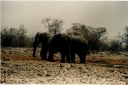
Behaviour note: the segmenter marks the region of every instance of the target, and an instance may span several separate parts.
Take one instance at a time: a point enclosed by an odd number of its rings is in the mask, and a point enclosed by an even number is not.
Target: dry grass
[[[126,85],[127,82],[128,84],[128,56],[113,54],[109,54],[105,53],[101,54],[102,53],[96,54],[92,54],[87,56],[86,63],[84,64],[80,64],[79,62],[79,58],[80,57],[76,56],[76,63],[74,64],[64,63],[60,63],[60,54],[58,53],[54,55],[55,62],[42,61],[39,55],[39,48],[34,59],[32,56],[32,49],[30,48],[5,48],[1,50],[2,71],[2,77],[1,81],[2,83],[11,84],[18,84],[35,83],[42,84],[46,83],[57,84],[72,84],[70,83],[77,84],[89,84],[87,83],[94,84],[101,84],[120,85]]]

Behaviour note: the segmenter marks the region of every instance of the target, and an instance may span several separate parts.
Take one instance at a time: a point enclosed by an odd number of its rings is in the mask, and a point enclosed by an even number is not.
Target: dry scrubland
[[[84,64],[80,64],[79,61],[79,57],[77,56],[76,60],[77,62],[75,64],[71,63],[61,63],[59,62],[60,58],[60,54],[59,53],[55,55],[55,62],[41,61],[39,55],[39,48],[36,55],[38,56],[35,58],[32,57],[32,48],[2,48],[1,51],[1,83],[12,84],[26,84],[35,83],[42,84],[46,83],[55,84],[91,84],[101,84],[120,85],[124,85],[128,84],[128,55],[116,54],[105,53],[103,52],[96,54],[92,54],[87,56],[87,62]]]

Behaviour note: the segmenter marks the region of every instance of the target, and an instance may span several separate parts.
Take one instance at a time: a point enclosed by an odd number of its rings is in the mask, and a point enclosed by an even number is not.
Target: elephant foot
[[[61,63],[65,63],[65,60],[61,60]]]
[[[71,63],[69,60],[68,63]]]
[[[49,60],[52,62],[54,62],[54,60]]]
[[[46,58],[41,58],[41,60],[46,60]]]
[[[51,62],[54,62],[54,60],[49,58],[47,60]]]
[[[67,59],[68,63],[72,63],[71,62],[70,58],[68,61]]]
[[[86,63],[84,61],[80,61],[81,65],[82,64]]]
[[[33,59],[34,58],[37,56],[33,55]]]
[[[72,63],[75,63],[75,61],[72,61]]]
[[[50,62],[54,62],[54,60],[49,60]]]

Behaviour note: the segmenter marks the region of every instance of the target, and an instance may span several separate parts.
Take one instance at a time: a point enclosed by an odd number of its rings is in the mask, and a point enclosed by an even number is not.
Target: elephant
[[[48,53],[50,55],[48,56],[52,56],[48,58],[49,61],[54,61],[53,58],[53,54],[57,53],[58,52],[62,53],[61,54],[61,62],[65,62],[65,57],[66,55],[68,60],[70,63],[70,60],[69,51],[70,53],[69,49],[69,45],[67,41],[64,39],[68,36],[64,36],[66,37],[59,35],[61,34],[56,34],[56,35],[44,32],[45,33],[40,33],[38,32],[35,36],[35,38],[33,44],[33,57],[35,57],[36,49],[39,43],[41,43],[41,48],[40,55],[42,60],[47,60],[48,54],[47,56]]]
[[[74,64],[75,62],[75,54],[77,54],[80,58],[80,63],[85,63],[86,57],[86,56],[88,53],[88,43],[86,39],[81,35],[73,35],[71,41],[71,59]]]
[[[75,54],[79,54],[78,55],[80,58],[80,63],[84,63],[85,61],[88,49],[88,45],[87,40],[83,37],[79,35],[80,36],[70,36],[66,34],[60,34],[62,33],[58,34],[57,34],[52,37],[49,42],[49,47],[50,45],[49,49],[50,47],[49,53],[48,60],[53,61],[54,61],[53,56],[54,53],[59,51],[61,54],[61,61],[64,62],[65,62],[65,55],[66,57],[68,62],[72,62],[75,63]]]
[[[65,57],[66,57],[68,62],[70,63],[71,59],[70,54],[71,56],[70,51],[71,53],[70,48],[70,40],[69,42],[70,37],[64,34],[58,33],[60,34],[57,34],[50,38],[52,39],[49,39],[49,53],[48,60],[50,61],[54,61],[53,56],[54,53],[59,52],[60,52],[61,56],[61,62],[64,63],[65,61]]]
[[[65,62],[65,58],[66,56],[66,60],[70,63],[71,62],[75,63],[75,54],[79,54],[78,55],[80,58],[80,63],[84,63],[86,58],[87,52],[88,46],[87,48],[88,43],[87,43],[86,39],[85,39],[81,36],[75,36],[77,35],[72,36],[66,35],[68,34],[64,34],[58,33],[60,34],[54,34],[54,35],[49,33],[45,33],[46,32],[42,33],[37,33],[34,40],[33,45],[33,57],[35,57],[35,55],[36,49],[38,44],[40,43],[42,44],[41,46],[41,50],[40,55],[42,60],[46,60],[48,56],[48,62],[49,61],[54,61],[53,57],[54,59],[54,56],[53,55],[58,52],[60,52],[61,56],[61,62]],[[48,54],[50,55],[47,56],[47,54]]]
[[[45,33],[40,33],[38,32],[35,36],[33,44],[33,57],[35,57],[36,49],[39,43],[41,43],[41,48],[40,55],[42,60],[46,60],[47,58],[47,54],[49,50],[48,47],[49,46],[48,43],[49,40],[53,35],[49,33],[43,32]]]

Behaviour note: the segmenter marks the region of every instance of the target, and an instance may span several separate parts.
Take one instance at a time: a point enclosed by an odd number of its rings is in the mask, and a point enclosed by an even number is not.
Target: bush
[[[123,48],[122,45],[123,42],[120,40],[118,40],[114,39],[110,41],[109,44],[109,51],[114,53],[118,53],[118,52],[122,51]]]
[[[6,47],[31,47],[32,46],[31,41],[32,43],[32,38],[27,36],[27,34],[26,36],[27,31],[24,27],[24,25],[20,25],[18,29],[14,28],[9,28],[11,29],[6,28],[2,29],[1,32],[1,46]]]

